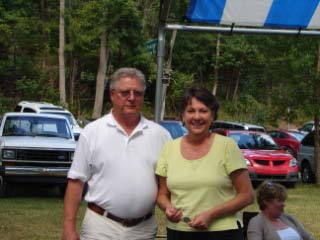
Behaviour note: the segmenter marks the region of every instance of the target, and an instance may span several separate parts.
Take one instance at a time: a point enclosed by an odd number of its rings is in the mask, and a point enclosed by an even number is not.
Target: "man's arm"
[[[64,203],[64,213],[63,234],[62,239],[65,240],[78,240],[80,239],[76,229],[76,220],[77,214],[81,200],[84,183],[83,182],[79,180],[69,179],[68,182],[67,189],[65,194]]]

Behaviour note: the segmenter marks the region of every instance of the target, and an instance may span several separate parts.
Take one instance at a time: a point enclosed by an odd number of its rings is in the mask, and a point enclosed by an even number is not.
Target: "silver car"
[[[300,145],[299,146],[299,150],[297,155],[297,159],[300,173],[301,173],[301,179],[303,183],[310,183],[314,182],[315,178],[315,168],[314,149],[314,145],[315,147],[314,140],[314,131],[312,131],[306,135],[302,140]]]
[[[0,128],[0,195],[4,196],[9,191],[9,182],[27,182],[46,183],[52,185],[58,185],[63,193],[64,192],[67,180],[66,176],[72,162],[76,144],[70,125],[65,117],[51,114],[15,113],[7,113],[3,116]]]

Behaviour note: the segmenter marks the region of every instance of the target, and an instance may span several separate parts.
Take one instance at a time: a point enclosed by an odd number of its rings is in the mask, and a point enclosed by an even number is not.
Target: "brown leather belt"
[[[149,212],[149,213],[142,217],[133,219],[126,219],[118,217],[110,213],[108,213],[107,212],[106,217],[117,222],[121,223],[123,226],[130,227],[134,226],[148,219],[152,216],[152,212]],[[88,208],[98,214],[103,216],[105,212],[105,210],[99,206],[94,203],[88,203]]]

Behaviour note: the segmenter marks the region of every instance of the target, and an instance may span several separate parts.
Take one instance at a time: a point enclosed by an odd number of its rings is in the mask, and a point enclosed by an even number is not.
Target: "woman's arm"
[[[254,195],[253,190],[247,169],[238,169],[231,173],[230,176],[237,193],[234,198],[219,205],[218,205],[211,209],[198,215],[188,224],[192,227],[200,229],[206,229],[212,221],[216,218],[235,213],[249,204],[253,203],[254,199]]]
[[[167,181],[166,177],[159,176],[159,187],[157,197],[157,203],[160,208],[165,212],[166,216],[170,221],[174,222],[178,222],[181,220],[182,216],[182,212],[178,209],[175,208],[172,204],[170,200],[170,192],[167,186],[166,179]]]
[[[266,240],[268,239],[264,239],[263,228],[265,224],[258,215],[257,217],[252,218],[249,223],[247,231],[247,239],[250,240]],[[276,240],[275,238],[274,240]]]

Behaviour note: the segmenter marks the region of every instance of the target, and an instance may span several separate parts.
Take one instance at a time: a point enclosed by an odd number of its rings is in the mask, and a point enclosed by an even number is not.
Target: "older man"
[[[110,82],[110,95],[113,107],[110,113],[88,125],[82,132],[77,147],[74,160],[68,175],[68,185],[65,197],[63,239],[68,240],[79,239],[79,235],[76,230],[76,219],[84,184],[88,183],[88,190],[85,197],[88,205],[82,225],[80,239],[112,239],[135,240],[154,239],[157,227],[154,212],[154,207],[157,191],[157,186],[154,171],[158,155],[164,143],[171,139],[170,134],[159,125],[146,119],[140,114],[146,86],[144,75],[138,70],[133,68],[121,68],[114,73]]]

